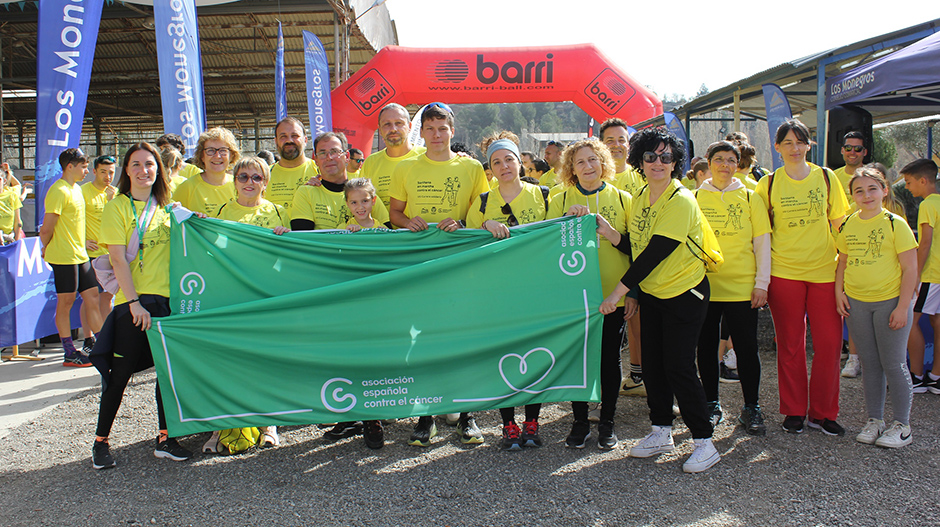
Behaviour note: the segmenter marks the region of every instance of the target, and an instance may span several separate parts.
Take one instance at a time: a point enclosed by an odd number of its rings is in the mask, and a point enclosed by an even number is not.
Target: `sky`
[[[649,86],[661,97],[667,94],[694,95],[703,83],[711,91],[780,64],[792,60],[939,18],[940,2],[928,2],[915,9],[907,2],[857,0],[852,2],[815,1],[791,1],[783,4],[760,1],[741,2],[723,9],[718,2],[675,0],[668,2],[625,0],[474,0],[466,3],[453,0],[387,0],[386,5],[396,25],[401,47],[521,47],[591,43],[639,83]],[[652,8],[660,5],[666,8],[658,11]],[[904,4],[904,9],[891,8]]]

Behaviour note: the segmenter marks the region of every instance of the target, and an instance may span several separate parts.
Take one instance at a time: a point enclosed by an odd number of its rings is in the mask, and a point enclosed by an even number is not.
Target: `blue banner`
[[[186,147],[186,158],[193,155],[199,136],[206,128],[206,116],[199,39],[194,0],[170,0],[154,2],[154,14],[164,131],[180,135]]]
[[[329,64],[326,52],[320,40],[312,33],[308,31],[303,31],[304,51],[306,78],[306,88],[310,131],[313,137],[333,129],[329,71]]]
[[[62,150],[79,145],[103,0],[43,0],[39,5],[37,64],[37,90],[35,178],[36,230],[41,225],[44,214],[44,200],[47,190],[61,174],[58,157]]]
[[[778,85],[772,83],[762,84],[762,89],[764,98],[767,120],[771,142],[773,142],[775,137],[776,131],[780,125],[792,117],[791,109],[787,98],[783,91]],[[772,154],[774,170],[783,166],[782,156],[774,150]]]
[[[632,137],[637,131],[636,130],[636,129],[630,126],[627,127],[628,136]]]
[[[281,23],[279,20],[278,27],[276,54],[275,83],[276,122],[279,122],[287,117],[286,89],[284,63],[284,42]]]
[[[51,269],[42,258],[40,241],[38,237],[31,237],[20,240],[8,245],[0,247],[0,268],[5,271],[0,278],[0,347],[6,347],[23,343],[57,333],[55,318],[56,295]],[[73,306],[71,314],[72,328],[80,327],[80,311],[81,301],[79,296]]]
[[[686,131],[681,122],[672,112],[664,112],[664,119],[666,124],[666,128],[680,139],[682,140],[686,150],[683,172],[687,172],[690,170],[691,162],[691,151],[689,142]]]

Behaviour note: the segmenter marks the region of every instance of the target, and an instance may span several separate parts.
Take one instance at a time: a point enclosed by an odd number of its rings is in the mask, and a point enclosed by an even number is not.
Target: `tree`
[[[872,157],[873,161],[881,163],[887,167],[892,167],[896,161],[897,153],[895,145],[887,135],[889,135],[883,130],[875,130],[873,133],[873,146]]]
[[[926,135],[926,123],[909,123],[896,125],[884,129],[885,133],[884,137],[896,147],[901,147],[911,152],[914,156],[919,158],[926,157],[927,148]]]

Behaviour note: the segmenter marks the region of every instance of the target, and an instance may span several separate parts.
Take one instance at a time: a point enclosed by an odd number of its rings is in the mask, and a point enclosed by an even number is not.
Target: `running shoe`
[[[858,377],[861,373],[861,369],[860,362],[858,355],[849,355],[844,367],[841,371],[841,377],[846,378],[854,378]]]
[[[804,429],[804,416],[787,416],[784,421],[782,425],[784,431],[794,434],[798,434],[803,433]]]
[[[280,446],[279,437],[277,433],[277,427],[272,425],[273,426],[261,427],[262,435],[262,439],[260,445],[262,448],[275,447]]]
[[[116,466],[113,456],[111,455],[108,442],[104,441],[94,441],[93,446],[92,460],[94,469],[98,470],[112,468]]]
[[[920,393],[928,393],[927,380],[927,374],[925,373],[923,377],[919,377],[911,373],[911,377],[913,386],[913,393],[917,394]]]
[[[643,397],[647,397],[647,393],[645,385],[641,379],[635,379],[629,374],[623,381],[619,390],[620,395]]]
[[[95,342],[95,337],[89,337],[83,340],[83,346],[80,352],[85,356],[89,356],[94,348]]]
[[[598,425],[598,447],[603,450],[610,450],[616,448],[618,444],[618,439],[614,431],[614,422],[611,420],[605,420]]]
[[[363,438],[365,443],[368,448],[375,450],[381,449],[384,445],[384,429],[381,421],[375,420],[372,420],[363,422]]]
[[[723,383],[739,383],[740,379],[738,373],[733,369],[726,365],[727,364],[723,362],[718,364],[720,369],[719,374],[719,381]]]
[[[739,422],[744,426],[746,431],[749,435],[762,436],[766,434],[766,427],[761,408],[758,403],[753,405],[745,405],[739,417]]]
[[[899,448],[907,445],[912,442],[912,435],[910,425],[905,425],[895,420],[890,427],[875,441],[875,445],[887,448]]]
[[[408,444],[414,446],[429,447],[431,439],[437,435],[437,430],[436,425],[432,416],[423,416],[419,418],[410,438]]]
[[[539,433],[539,423],[535,420],[530,421],[524,421],[523,426],[522,439],[524,447],[537,448],[542,446],[542,440]]]
[[[856,437],[856,441],[861,443],[870,445],[875,444],[876,440],[884,433],[886,427],[884,421],[880,419],[869,418],[867,423]]]
[[[220,437],[220,431],[213,431],[210,437],[206,442],[202,448],[203,453],[217,454],[221,452]]]
[[[723,362],[729,369],[736,370],[737,368],[737,360],[735,351],[733,348],[727,350],[724,355],[721,362]]]
[[[194,454],[180,445],[175,438],[168,438],[161,442],[158,436],[154,451],[154,457],[169,459],[178,462],[188,460]]]
[[[511,422],[503,426],[501,448],[503,450],[508,450],[521,451],[523,446],[523,442],[521,438],[521,430],[515,422]]]
[[[330,430],[324,433],[323,438],[334,441],[357,435],[362,432],[362,424],[359,422],[341,422],[337,424]]]
[[[824,434],[832,436],[844,436],[845,432],[845,429],[835,421],[823,418],[825,419],[810,419],[808,423],[809,427],[821,430]]]
[[[479,444],[484,442],[483,436],[474,419],[470,413],[462,413],[457,424],[457,430],[462,444]]]
[[[924,380],[924,384],[929,392],[933,394],[940,394],[940,378],[935,380],[931,378],[931,374],[925,372]]]
[[[63,366],[68,367],[72,367],[81,368],[93,366],[89,357],[84,355],[80,352],[77,351],[73,354],[69,355],[65,355],[63,359]]]
[[[565,446],[568,448],[583,449],[585,446],[587,440],[591,437],[590,428],[590,424],[586,421],[575,421],[569,434],[566,439]]]
[[[710,438],[693,439],[695,447],[693,452],[683,465],[683,471],[687,473],[699,473],[704,471],[713,466],[720,461],[720,455],[714,445]]]
[[[717,401],[710,401],[706,403],[710,421],[713,428],[718,427],[716,426],[723,421],[723,415],[720,403]]]
[[[456,426],[459,421],[460,413],[450,413],[445,415],[445,424],[448,426]]]
[[[672,426],[659,426],[653,425],[650,433],[630,449],[629,453],[630,457],[641,458],[647,458],[662,453],[672,452],[674,449],[674,441],[671,434],[672,430]]]

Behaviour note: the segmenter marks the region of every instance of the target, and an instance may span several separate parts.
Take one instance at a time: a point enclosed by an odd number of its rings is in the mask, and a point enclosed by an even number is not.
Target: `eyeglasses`
[[[259,174],[254,174],[250,175],[246,173],[242,173],[235,176],[235,179],[240,183],[247,183],[249,179],[255,183],[263,183],[264,179],[263,175]]]
[[[656,162],[657,158],[664,164],[668,164],[673,162],[674,157],[672,152],[666,152],[659,154],[654,153],[656,152],[645,152],[642,157],[643,161],[651,164]]]
[[[98,166],[97,165],[102,163],[115,164],[116,162],[116,157],[109,155],[103,155],[96,158],[94,165]]]
[[[316,156],[322,158],[330,158],[339,157],[347,151],[335,148],[328,151],[322,150],[315,152]]]
[[[209,156],[209,157],[213,157],[217,154],[223,155],[221,156],[226,157],[230,154],[230,149],[226,147],[220,148],[205,148],[204,150],[205,154]]]
[[[425,110],[435,107],[440,108],[451,115],[455,115],[453,111],[447,104],[440,102],[433,102],[428,104]]]
[[[738,162],[737,158],[724,158],[715,156],[712,160],[712,162],[719,165],[724,164],[733,165],[737,166]]]
[[[865,147],[861,145],[844,145],[843,148],[846,152],[860,152],[865,149]]]

